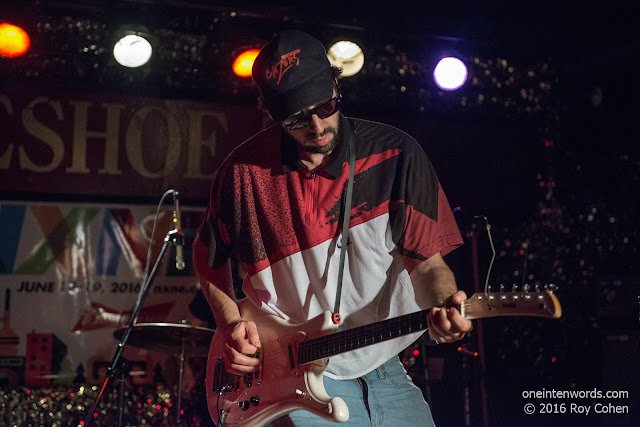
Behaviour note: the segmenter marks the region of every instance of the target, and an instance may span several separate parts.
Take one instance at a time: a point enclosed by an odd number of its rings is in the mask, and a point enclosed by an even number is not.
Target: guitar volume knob
[[[255,397],[251,397],[249,401],[253,406],[257,406],[259,404],[260,400],[259,396],[253,396]]]

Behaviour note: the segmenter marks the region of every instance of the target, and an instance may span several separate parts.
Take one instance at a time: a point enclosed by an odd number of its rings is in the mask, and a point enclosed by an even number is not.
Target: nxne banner
[[[153,266],[172,227],[173,205],[164,207],[135,205],[131,206],[63,203],[14,202],[0,201],[0,234],[3,240],[0,250],[0,303],[3,307],[0,334],[0,385],[44,386],[59,383],[100,384],[120,341],[113,335],[127,326],[139,294],[147,261]],[[137,346],[127,345],[124,355],[138,373],[133,379],[134,383],[150,383],[163,380],[174,384],[177,376],[175,339],[172,335],[173,325],[197,328],[206,335],[210,330],[202,315],[193,314],[191,306],[203,306],[202,293],[190,266],[191,243],[205,209],[184,207],[182,214],[182,223],[187,244],[185,248],[186,268],[178,271],[175,261],[175,247],[170,244],[160,263],[143,304],[138,323],[147,324],[153,336],[145,337],[145,330],[129,339],[137,338]],[[160,348],[149,348],[144,342],[156,342]]]

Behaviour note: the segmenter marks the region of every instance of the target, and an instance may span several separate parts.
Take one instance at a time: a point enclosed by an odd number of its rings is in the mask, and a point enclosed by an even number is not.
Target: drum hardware
[[[181,324],[165,323],[141,323],[135,324],[128,338],[129,344],[135,347],[148,350],[164,352],[179,357],[179,369],[176,424],[181,425],[181,412],[184,366],[185,356],[198,356],[207,357],[210,344],[214,334],[213,329],[189,325],[184,319]],[[114,331],[114,337],[120,341],[124,335],[127,327]]]

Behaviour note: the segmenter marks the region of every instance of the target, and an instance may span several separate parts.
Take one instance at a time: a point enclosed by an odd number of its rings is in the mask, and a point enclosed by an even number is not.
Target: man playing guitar
[[[260,92],[260,104],[276,123],[239,145],[218,170],[211,192],[207,214],[194,244],[194,264],[204,293],[215,316],[217,328],[210,354],[207,383],[211,416],[218,424],[331,425],[336,421],[347,421],[354,425],[433,425],[432,414],[420,391],[406,374],[396,354],[420,337],[421,331],[368,343],[346,344],[336,352],[322,353],[323,348],[306,348],[304,341],[338,331],[348,330],[432,307],[426,317],[430,339],[441,343],[459,340],[473,327],[452,305],[463,303],[467,296],[457,289],[453,274],[442,257],[463,243],[453,215],[430,161],[416,140],[398,129],[379,123],[345,117],[341,112],[342,97],[337,82],[340,70],[331,66],[321,43],[304,32],[290,30],[281,32],[262,49],[253,66],[253,79]],[[233,290],[230,257],[234,250],[247,273],[242,286],[247,298],[238,306]],[[343,213],[349,208],[348,239],[343,240]],[[351,172],[353,176],[351,204],[345,199]],[[227,385],[217,386],[228,373],[238,377]],[[339,316],[322,317],[341,303]]]

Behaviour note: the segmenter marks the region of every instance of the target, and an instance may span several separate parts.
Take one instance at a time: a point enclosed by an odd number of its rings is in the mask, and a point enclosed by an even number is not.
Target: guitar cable
[[[224,387],[227,387],[225,386],[224,385],[218,393],[218,396],[216,400],[216,412],[218,416],[218,422],[216,423],[216,427],[222,427],[224,421],[222,416],[222,412],[219,407],[220,399],[224,391]]]
[[[473,217],[476,219],[481,218],[484,220],[486,229],[487,229],[487,233],[492,252],[492,257],[488,269],[485,281],[485,285],[484,289],[486,295],[489,291],[488,286],[490,275],[492,268],[496,255],[495,247],[492,239],[491,230],[491,226],[488,221],[487,217],[483,215],[478,215]]]

